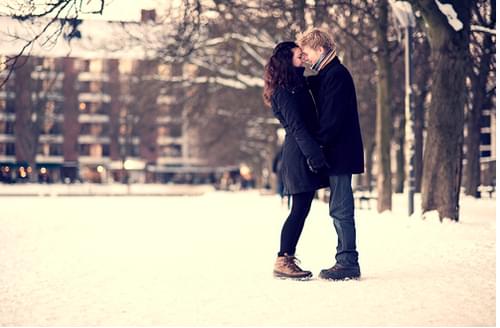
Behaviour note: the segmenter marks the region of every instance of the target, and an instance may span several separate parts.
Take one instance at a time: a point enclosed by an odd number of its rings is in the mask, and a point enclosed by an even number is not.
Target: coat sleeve
[[[341,128],[349,114],[354,91],[354,84],[348,72],[344,71],[340,71],[334,76],[328,76],[320,87],[319,101],[316,103],[319,108],[319,130],[315,136],[322,145],[327,146],[333,143]]]
[[[300,116],[300,112],[298,107],[298,103],[292,96],[287,95],[283,92],[278,92],[276,99],[277,110],[275,113],[282,124],[287,134],[292,135],[305,157],[315,162],[325,162],[325,157],[318,143],[307,130]]]

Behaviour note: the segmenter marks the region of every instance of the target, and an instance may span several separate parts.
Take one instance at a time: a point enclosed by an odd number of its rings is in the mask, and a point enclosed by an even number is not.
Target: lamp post
[[[412,215],[414,210],[415,176],[415,116],[414,109],[413,90],[412,43],[412,35],[415,24],[415,18],[413,14],[412,8],[410,3],[406,1],[400,1],[388,0],[400,27],[404,29],[405,61],[405,135],[406,159],[407,176],[406,183],[406,188],[408,192],[408,216]]]

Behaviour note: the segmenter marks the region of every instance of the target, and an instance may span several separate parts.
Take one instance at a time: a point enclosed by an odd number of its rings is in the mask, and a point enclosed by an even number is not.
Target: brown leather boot
[[[286,255],[284,256],[278,256],[275,263],[273,273],[274,277],[279,278],[297,279],[299,280],[311,278],[312,274],[310,271],[305,271],[300,268],[296,263],[300,261],[294,256]]]

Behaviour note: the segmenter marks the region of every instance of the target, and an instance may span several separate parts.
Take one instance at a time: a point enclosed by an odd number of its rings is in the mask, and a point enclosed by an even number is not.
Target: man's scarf
[[[323,53],[320,57],[316,63],[311,66],[311,69],[317,72],[318,72],[322,69],[335,58],[336,54],[336,50],[334,48],[333,50],[325,51]]]

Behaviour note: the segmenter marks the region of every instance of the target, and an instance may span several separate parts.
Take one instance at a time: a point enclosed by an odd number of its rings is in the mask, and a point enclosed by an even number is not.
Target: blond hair
[[[316,50],[320,47],[323,47],[326,51],[331,50],[336,51],[336,44],[332,35],[325,30],[320,28],[311,28],[297,35],[297,42],[301,48],[308,46]]]

